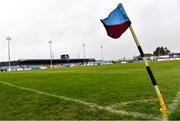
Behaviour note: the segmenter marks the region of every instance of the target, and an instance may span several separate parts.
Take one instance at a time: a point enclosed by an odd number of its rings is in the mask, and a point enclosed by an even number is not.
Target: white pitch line
[[[64,100],[75,102],[89,107],[92,108],[96,108],[100,110],[108,111],[109,112],[123,115],[128,116],[137,117],[135,118],[139,117],[143,119],[157,119],[152,115],[146,114],[135,112],[131,112],[120,110],[113,110],[112,107],[107,107],[109,106],[103,107],[105,106],[98,105],[94,103],[87,102],[80,100],[76,99],[63,96],[61,96],[45,92],[39,91],[40,90],[35,90],[33,89],[20,86],[19,86],[9,83],[1,81],[0,82],[0,83],[13,87],[23,90],[33,92],[38,94],[47,96],[52,97],[59,99]]]
[[[175,97],[173,101],[172,99],[172,103],[168,106],[168,113],[171,114],[176,108],[177,110],[177,108],[180,103],[180,90],[178,93],[177,91],[176,97]]]
[[[114,108],[119,107],[121,107],[129,104],[138,103],[145,103],[155,101],[157,101],[157,99],[143,99],[141,100],[137,100],[124,102],[117,103],[110,106],[111,107],[113,108],[114,106]]]

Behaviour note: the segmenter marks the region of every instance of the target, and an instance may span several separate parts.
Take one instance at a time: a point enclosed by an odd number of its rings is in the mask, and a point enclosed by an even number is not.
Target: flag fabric
[[[101,18],[101,21],[103,24],[107,32],[108,36],[109,36],[115,39],[120,37],[127,29],[130,26],[131,22],[128,17],[124,9],[122,4],[120,4],[122,3],[118,4],[117,8],[112,11],[107,18],[106,18],[102,20]]]

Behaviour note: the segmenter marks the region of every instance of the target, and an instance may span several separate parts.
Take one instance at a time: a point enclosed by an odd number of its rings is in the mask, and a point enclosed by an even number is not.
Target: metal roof
[[[51,59],[20,59],[22,60],[12,61],[11,60],[11,65],[49,65],[51,60]],[[54,64],[62,64],[77,63],[82,63],[87,62],[85,63],[90,62],[95,62],[95,59],[93,58],[86,58],[84,59],[52,59],[52,62]],[[6,62],[0,62],[0,67],[4,66],[8,66],[8,61]]]

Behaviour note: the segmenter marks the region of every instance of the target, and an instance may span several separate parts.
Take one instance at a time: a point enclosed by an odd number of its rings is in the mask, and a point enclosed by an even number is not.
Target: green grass
[[[37,90],[61,96],[63,96],[97,104],[103,106],[108,106],[124,102],[131,101],[149,99],[153,99],[153,101],[148,102],[144,102],[130,103],[126,105],[113,107],[114,109],[127,111],[130,112],[137,112],[145,114],[150,114],[158,117],[162,115],[159,111],[159,103],[156,99],[156,95],[154,89],[146,72],[145,67],[143,63],[132,63],[130,64],[119,64],[98,66],[65,68],[44,70],[34,71],[29,71],[0,73],[0,81],[8,82],[12,84]],[[63,119],[89,119],[93,120],[102,119],[143,119],[140,117],[126,116],[102,110],[95,108],[91,108],[87,106],[71,101],[63,100],[48,96],[42,95],[32,92],[23,90],[0,83],[0,120],[21,119],[29,119],[33,120],[38,119],[56,119],[54,120]],[[158,81],[158,84],[167,105],[171,104],[177,93],[180,89],[180,61],[167,61],[165,62],[156,62],[150,63],[155,76]],[[169,117],[172,119],[180,119],[180,105],[172,113]]]

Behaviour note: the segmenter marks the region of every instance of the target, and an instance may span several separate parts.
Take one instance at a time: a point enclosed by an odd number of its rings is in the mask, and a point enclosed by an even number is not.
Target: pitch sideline
[[[1,81],[0,80],[0,84],[1,82],[2,84],[17,88],[23,90],[33,92],[38,94],[47,96],[52,97],[59,99],[65,100],[78,103],[89,107],[92,108],[96,108],[100,110],[108,111],[109,112],[123,115],[128,116],[137,117],[135,118],[139,117],[145,119],[158,119],[153,116],[154,115],[149,115],[137,112],[131,112],[120,110],[115,110],[111,108],[113,107],[106,106],[96,105],[98,104],[83,101],[81,100],[76,99],[63,96],[61,96],[45,92],[39,91],[40,90],[35,90],[33,89],[20,86],[15,85],[7,82]]]

